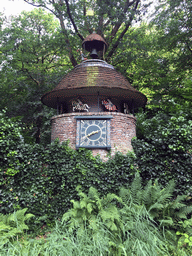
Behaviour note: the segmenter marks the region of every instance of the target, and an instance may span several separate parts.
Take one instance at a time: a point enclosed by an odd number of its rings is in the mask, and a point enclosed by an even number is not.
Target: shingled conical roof
[[[83,96],[84,95],[89,96],[98,95],[105,97],[109,97],[113,96],[123,101],[134,101],[134,108],[144,107],[147,101],[146,96],[132,87],[125,77],[115,70],[114,67],[102,60],[94,59],[84,61],[78,65],[64,77],[56,87],[51,91],[43,95],[41,101],[46,105],[53,108],[57,108],[57,103],[58,99],[62,99],[64,101],[71,97]]]

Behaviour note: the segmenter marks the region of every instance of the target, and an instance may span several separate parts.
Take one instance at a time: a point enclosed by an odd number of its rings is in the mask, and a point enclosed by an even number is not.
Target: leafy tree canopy
[[[63,36],[60,32],[58,21],[54,17],[53,15],[47,13],[41,9],[35,9],[31,12],[23,12],[21,15],[13,17],[9,23],[4,23],[6,26],[1,29],[1,39],[2,39],[0,47],[1,55],[1,72],[0,80],[2,93],[0,96],[0,104],[1,108],[7,107],[7,114],[10,116],[22,116],[23,120],[27,125],[26,130],[29,141],[31,136],[38,142],[40,141],[40,129],[43,134],[43,124],[50,119],[54,112],[41,104],[40,100],[41,96],[57,84],[60,79],[71,66],[68,61],[65,43],[63,43]],[[49,130],[47,124],[44,130],[44,131]]]
[[[23,0],[26,2],[34,6],[42,7],[48,10],[54,14],[58,19],[60,23],[61,28],[61,32],[63,33],[68,52],[69,57],[74,67],[77,63],[76,57],[76,53],[77,47],[81,48],[82,40],[95,29],[96,33],[104,37],[109,47],[105,57],[109,63],[110,59],[114,54],[122,39],[127,32],[131,25],[134,20],[139,20],[141,17],[143,12],[145,12],[150,3],[149,1],[142,0],[135,0],[131,1],[127,0],[123,1],[115,0],[109,0],[105,1],[97,0],[89,0],[91,1],[83,0],[57,0],[59,1],[51,0],[47,1],[37,0]],[[73,38],[76,38],[76,44],[74,44]]]

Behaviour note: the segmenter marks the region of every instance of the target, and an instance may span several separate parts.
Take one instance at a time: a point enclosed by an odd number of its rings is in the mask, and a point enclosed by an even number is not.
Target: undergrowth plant
[[[100,230],[106,230],[106,235],[110,241],[108,245],[110,253],[107,255],[138,255],[136,256],[145,255],[157,255],[155,254],[164,255],[167,250],[163,236],[159,232],[150,214],[144,204],[137,205],[133,203],[133,200],[127,201],[125,200],[125,195],[118,196],[111,193],[100,197],[97,190],[91,187],[87,195],[78,188],[79,201],[72,200],[73,208],[63,215],[62,223],[67,224],[69,230],[78,235],[86,230],[90,236],[97,236],[100,232]]]
[[[171,179],[178,176],[179,181],[174,191],[178,194],[190,193],[191,187],[191,175],[190,171],[191,163],[190,149],[175,151],[169,147],[168,151],[162,149],[173,137],[176,142],[179,135],[183,138],[182,147],[185,147],[185,142],[191,145],[191,140],[189,135],[191,131],[190,124],[184,120],[171,119],[169,132],[174,132],[175,125],[178,125],[177,132],[174,137],[169,135],[163,137],[167,141],[162,141],[161,136],[157,142],[155,132],[158,131],[159,136],[167,131],[167,128],[161,117],[150,121],[140,117],[138,121],[144,123],[138,127],[145,129],[133,143],[137,146],[135,152],[124,155],[118,152],[114,157],[110,157],[105,163],[98,157],[93,157],[91,151],[87,149],[74,150],[69,147],[67,142],[60,144],[58,140],[44,146],[40,144],[26,144],[20,132],[19,123],[8,118],[5,113],[0,113],[0,184],[0,213],[3,214],[11,213],[19,209],[28,208],[30,212],[36,216],[35,220],[30,222],[29,228],[32,232],[39,230],[42,226],[53,227],[56,219],[61,219],[63,214],[71,207],[70,199],[78,200],[77,186],[81,185],[83,191],[87,194],[90,187],[96,188],[101,195],[112,193],[118,194],[121,187],[131,183],[136,172],[139,171],[144,180],[147,181],[151,178],[154,180],[158,177],[159,184],[166,186]],[[147,141],[141,142],[142,133],[146,135],[152,125],[153,136],[147,134]],[[169,157],[166,152],[175,153]],[[182,135],[179,123],[181,121],[182,125]]]
[[[146,113],[141,113],[137,115],[137,137],[132,140],[133,149],[137,157],[136,161],[139,167],[140,173],[142,177],[145,181],[152,179],[153,181],[158,178],[159,183],[164,187],[169,181],[173,179],[177,182],[177,186],[175,186],[175,193],[180,195],[184,194],[188,194],[192,195],[191,176],[192,153],[191,155],[192,127],[191,114],[188,107],[181,109],[175,112],[166,114],[161,112],[156,113],[156,115],[152,117]]]
[[[27,236],[20,236],[9,239],[0,245],[0,256],[15,256],[19,255],[38,256],[56,256],[60,255],[65,256],[129,256],[192,256],[191,243],[191,219],[187,219],[189,211],[191,213],[191,208],[185,206],[184,197],[174,197],[172,192],[174,191],[174,183],[170,182],[164,189],[156,182],[149,181],[147,185],[143,187],[141,178],[138,173],[130,186],[121,189],[119,194],[109,193],[105,195],[101,195],[96,188],[90,187],[88,193],[84,192],[82,187],[78,186],[77,189],[79,200],[71,199],[72,207],[63,216],[61,221],[57,220],[55,226],[50,232],[45,235],[31,238]],[[17,227],[19,235],[26,228],[24,221],[33,216],[25,215],[26,209],[17,212],[18,218],[21,228],[17,225],[15,221],[10,224],[13,216],[6,216],[3,222],[9,224],[12,228]],[[23,217],[19,218],[20,214]]]
[[[25,230],[28,230],[28,227],[25,222],[34,217],[34,215],[29,213],[27,214],[26,215],[27,208],[23,208],[25,209],[19,210],[11,214],[6,215],[0,214],[0,245],[3,245],[7,243],[11,240],[12,242],[17,236],[17,238],[23,234]]]
[[[121,188],[120,192],[120,196],[124,202],[130,202],[134,205],[144,205],[150,214],[150,215],[154,220],[159,222],[161,226],[171,225],[176,227],[176,223],[181,220],[187,219],[187,215],[192,212],[192,206],[187,206],[186,203],[188,196],[184,195],[175,197],[174,194],[175,183],[172,179],[163,189],[158,183],[157,178],[153,183],[151,179],[146,186],[142,186],[142,179],[140,175],[136,174],[135,178],[129,187],[130,188]]]
[[[87,194],[81,191],[80,187],[77,188],[79,198],[80,196],[80,201],[70,200],[73,204],[73,208],[72,208],[63,215],[62,221],[66,221],[70,220],[69,225],[70,229],[77,227],[84,228],[88,225],[93,231],[97,228],[97,224],[100,220],[108,227],[110,231],[116,231],[120,226],[122,229],[122,224],[117,206],[118,202],[120,205],[122,202],[121,198],[114,194],[110,193],[105,196],[100,198],[97,189],[91,187]]]
[[[67,225],[57,222],[55,227],[52,231],[46,238],[36,239],[29,239],[25,241],[16,241],[13,243],[8,243],[6,247],[0,247],[0,256],[16,256],[20,255],[35,256],[86,256],[109,256],[109,247],[108,245],[110,241],[105,229],[102,230],[102,227],[100,227],[100,232],[92,238],[89,233],[86,229],[81,232],[81,234],[78,233],[74,234],[68,230]]]

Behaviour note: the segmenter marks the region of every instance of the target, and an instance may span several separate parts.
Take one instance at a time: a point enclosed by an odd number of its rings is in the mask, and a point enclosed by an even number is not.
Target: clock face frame
[[[110,120],[113,116],[89,116],[91,117],[85,116],[78,116],[80,117],[75,117],[77,120],[77,125],[76,144],[76,148],[81,148],[79,147],[88,148],[104,148],[109,150],[111,148],[110,139]]]

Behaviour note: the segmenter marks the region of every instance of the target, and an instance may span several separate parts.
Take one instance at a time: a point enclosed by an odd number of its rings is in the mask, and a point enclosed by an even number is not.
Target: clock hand
[[[88,137],[92,135],[100,132],[100,130],[96,130],[98,131],[94,131],[87,135]]]
[[[93,131],[90,133],[86,135],[82,138],[83,140],[88,137],[90,137],[90,136],[100,132],[100,130],[96,130],[98,131]]]

